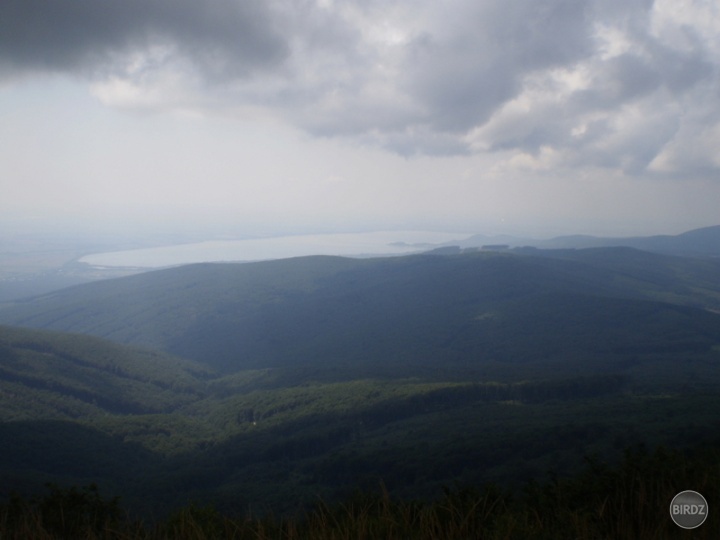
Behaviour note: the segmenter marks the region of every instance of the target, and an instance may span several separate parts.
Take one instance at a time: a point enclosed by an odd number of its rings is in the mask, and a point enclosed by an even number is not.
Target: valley
[[[224,512],[294,515],[320,499],[332,501],[383,485],[394,498],[432,500],[446,487],[497,485],[519,490],[527,481],[578,474],[589,455],[613,463],[638,444],[680,449],[716,443],[720,374],[720,261],[653,254],[629,248],[546,250],[524,249],[363,259],[318,256],[243,264],[198,264],[99,281],[1,305],[0,311],[0,424],[3,460],[0,471],[5,492],[34,493],[48,480],[65,485],[98,484],[122,497],[130,509],[143,515],[162,515],[193,500],[210,503]]]

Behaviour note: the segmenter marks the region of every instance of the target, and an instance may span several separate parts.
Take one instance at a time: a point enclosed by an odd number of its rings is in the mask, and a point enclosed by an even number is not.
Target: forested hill
[[[47,419],[64,420],[113,414],[142,414],[165,413],[202,398],[206,395],[205,380],[215,376],[207,367],[157,351],[128,347],[90,336],[0,326],[0,421]]]
[[[381,481],[393,495],[409,499],[436,497],[443,486],[496,484],[511,486],[553,471],[572,473],[589,453],[615,460],[626,448],[638,443],[674,446],[716,444],[720,353],[720,263],[651,254],[627,248],[581,250],[507,250],[360,260],[330,257],[312,257],[251,264],[194,265],[79,286],[1,307],[0,316],[5,323],[46,328],[0,327],[0,499],[13,490],[34,494],[47,480],[76,486],[96,482],[144,513],[166,512],[192,501],[211,502],[234,514],[264,509],[289,514],[321,497],[334,502],[359,489],[374,489]]]
[[[670,255],[717,259],[720,255],[720,225],[716,225],[692,230],[676,235],[660,235],[636,237],[601,237],[586,235],[577,235],[563,236],[542,240],[526,238],[517,238],[509,236],[491,237],[480,235],[473,236],[461,242],[462,247],[479,246],[490,244],[506,244],[514,246],[532,246],[545,249],[570,249],[608,247],[629,247],[646,251]]]
[[[124,343],[154,347],[230,372],[251,368],[281,368],[333,378],[385,375],[422,376],[441,368],[459,375],[490,369],[495,377],[514,370],[513,365],[546,361],[564,364],[583,356],[585,368],[619,353],[631,355],[652,350],[681,350],[685,347],[709,348],[717,342],[720,317],[707,310],[720,310],[720,262],[656,255],[625,247],[582,250],[516,250],[505,252],[477,252],[454,255],[425,255],[363,260],[332,257],[309,257],[248,264],[210,264],[194,265],[79,286],[1,308],[0,317],[2,323],[90,334]]]

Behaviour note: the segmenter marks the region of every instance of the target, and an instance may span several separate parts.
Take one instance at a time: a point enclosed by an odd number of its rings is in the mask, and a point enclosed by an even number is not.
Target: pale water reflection
[[[219,240],[142,249],[94,254],[83,257],[80,261],[94,266],[155,268],[203,262],[255,261],[313,255],[335,255],[359,257],[366,256],[404,254],[427,250],[443,244],[466,239],[470,234],[424,231],[384,231],[380,232],[304,235],[238,240]]]

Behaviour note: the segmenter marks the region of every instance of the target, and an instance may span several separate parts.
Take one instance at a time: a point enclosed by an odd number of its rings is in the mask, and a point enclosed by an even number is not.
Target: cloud
[[[62,72],[89,79],[95,96],[108,105],[154,110],[178,108],[227,114],[249,110],[274,116],[316,136],[345,138],[404,154],[444,155],[495,152],[539,159],[552,154],[553,165],[572,167],[585,163],[597,167],[619,168],[627,173],[672,174],[693,161],[701,168],[718,168],[709,143],[698,145],[682,141],[714,141],[719,131],[717,83],[720,60],[720,10],[713,1],[693,0],[682,1],[682,10],[674,0],[462,0],[402,2],[398,0],[266,0],[104,0],[5,0],[0,6],[0,74],[7,79],[27,72]]]
[[[0,6],[0,60],[6,76],[25,71],[67,72],[90,75],[114,75],[124,70],[133,72],[132,65],[143,55],[156,61],[147,68],[161,68],[164,60],[175,58],[187,61],[204,76],[212,80],[243,77],[281,61],[287,53],[286,43],[273,26],[273,19],[265,3],[259,0],[214,0],[210,2],[197,2],[192,0],[70,0],[6,0]],[[164,55],[157,55],[158,50],[164,50]]]

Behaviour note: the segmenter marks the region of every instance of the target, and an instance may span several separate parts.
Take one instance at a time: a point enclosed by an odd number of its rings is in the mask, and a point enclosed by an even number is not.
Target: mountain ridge
[[[555,301],[553,295],[572,297],[579,307],[596,303],[599,309],[616,309],[602,297],[626,301],[628,310],[636,310],[631,301],[657,302],[656,311],[676,310],[675,304],[702,310],[720,308],[720,261],[687,259],[648,253],[628,248],[599,248],[595,250],[517,250],[440,256],[422,255],[373,259],[351,259],[322,256],[243,264],[199,264],[74,287],[0,308],[0,323],[84,333],[123,343],[157,348],[198,361],[225,372],[309,363],[322,370],[349,369],[355,364],[391,366],[394,362],[431,366],[433,355],[462,362],[463,349],[480,351],[494,339],[511,342],[510,333],[524,332],[518,320],[530,325],[531,318],[522,316],[522,306],[542,312]],[[506,329],[489,330],[498,320],[505,320]],[[448,345],[464,343],[457,351]]]
[[[461,242],[453,243],[464,248],[476,247],[480,248],[489,244],[499,244],[514,247],[530,246],[542,249],[580,249],[606,247],[628,247],[661,254],[689,257],[706,257],[715,258],[720,257],[720,224],[691,230],[675,235],[661,235],[618,237],[606,237],[580,234],[559,236],[548,239],[539,239],[519,237],[508,235],[493,236],[475,235]]]
[[[720,313],[720,261],[661,255],[624,247],[577,250],[507,249],[360,260],[331,257],[313,257],[248,264],[204,264],[146,273],[77,287],[1,306],[2,321],[53,327],[54,331],[0,326],[0,474],[0,496],[9,488],[30,492],[48,480],[64,483],[98,482],[146,512],[162,513],[192,500],[210,502],[227,511],[264,509],[285,514],[321,498],[332,501],[359,488],[372,489],[381,480],[389,493],[410,499],[433,498],[444,486],[495,483],[504,488],[554,472],[562,475],[581,465],[588,452],[612,461],[633,444],[705,444],[716,431],[720,376]],[[102,334],[104,338],[58,332],[67,329]]]

